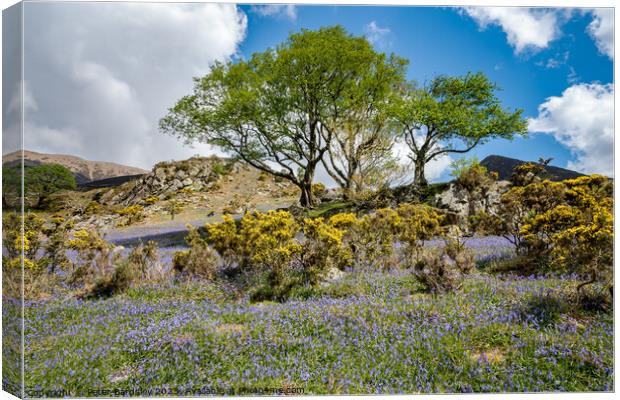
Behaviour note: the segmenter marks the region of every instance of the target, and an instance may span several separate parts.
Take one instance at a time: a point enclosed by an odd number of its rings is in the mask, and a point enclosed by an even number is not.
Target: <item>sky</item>
[[[24,3],[24,148],[35,151],[76,155],[87,159],[111,161],[148,169],[160,160],[182,159],[197,154],[222,154],[208,145],[183,146],[181,142],[158,131],[158,121],[179,98],[192,92],[193,77],[206,75],[213,62],[246,59],[255,53],[280,44],[291,32],[339,24],[354,35],[364,36],[381,52],[394,53],[409,60],[407,78],[422,84],[439,75],[457,75],[481,71],[502,89],[497,93],[504,107],[521,109],[528,120],[528,137],[511,140],[492,140],[467,154],[482,159],[490,153],[526,160],[554,157],[550,164],[589,173],[600,173],[613,176],[614,103],[613,66],[613,9],[470,7],[323,6],[150,3]],[[19,148],[16,117],[20,99],[18,84],[7,85],[16,72],[5,64],[3,94],[3,154]],[[432,161],[426,169],[430,180],[445,180],[455,155]],[[5,12],[4,32],[11,17]]]

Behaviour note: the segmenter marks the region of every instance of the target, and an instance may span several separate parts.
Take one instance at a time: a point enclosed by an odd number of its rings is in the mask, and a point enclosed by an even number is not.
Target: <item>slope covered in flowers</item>
[[[305,393],[379,393],[537,391],[590,391],[613,390],[613,322],[611,314],[578,313],[564,301],[561,293],[577,283],[572,278],[489,276],[475,274],[469,277],[460,291],[440,296],[420,293],[415,279],[403,272],[367,273],[349,272],[339,279],[310,291],[299,291],[287,303],[250,303],[246,298],[236,299],[227,288],[190,282],[139,288],[109,299],[93,301],[80,300],[33,302],[26,304],[25,359],[27,390],[62,388],[82,397],[97,389],[116,390],[120,393],[172,395],[222,393],[264,393],[272,388],[294,388]]]

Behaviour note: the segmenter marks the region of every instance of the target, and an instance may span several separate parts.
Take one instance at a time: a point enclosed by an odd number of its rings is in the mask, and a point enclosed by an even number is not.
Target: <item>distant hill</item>
[[[497,155],[490,155],[482,160],[480,163],[490,171],[497,172],[500,180],[509,180],[515,167],[522,164],[526,163],[526,161],[511,158]],[[573,179],[584,175],[583,174],[570,170],[553,166],[545,166],[547,174],[546,178],[555,181],[559,181],[567,179]]]
[[[63,165],[73,172],[79,185],[98,180],[123,176],[134,175],[140,175],[148,172],[140,168],[118,164],[109,162],[85,160],[79,157],[68,155],[37,153],[32,151],[24,151],[24,162],[25,166],[31,166],[54,163]],[[19,151],[3,155],[2,160],[4,168],[19,165],[22,152]]]

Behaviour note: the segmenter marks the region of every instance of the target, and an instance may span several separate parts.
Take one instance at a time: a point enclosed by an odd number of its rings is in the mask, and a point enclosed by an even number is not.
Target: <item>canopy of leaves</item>
[[[72,172],[67,168],[59,164],[44,164],[36,166],[24,168],[24,194],[26,205],[34,207],[39,206],[40,202],[44,197],[61,190],[75,190],[77,186],[75,178]],[[7,168],[3,171],[3,204],[6,206],[18,207],[21,188],[21,167],[13,167]]]
[[[260,170],[284,178],[309,191],[316,166],[326,151],[336,129],[372,88],[385,65],[401,68],[405,61],[393,57],[388,60],[385,55],[376,53],[365,38],[349,35],[340,25],[315,31],[305,30],[292,35],[277,48],[254,54],[250,60],[216,64],[207,76],[195,80],[194,93],[181,99],[160,122],[161,130],[191,142],[198,141],[216,145]]]
[[[527,134],[526,122],[522,117],[522,110],[511,111],[503,108],[495,93],[499,88],[482,73],[469,73],[464,76],[458,77],[440,76],[432,80],[428,86],[419,88],[412,84],[405,88],[403,95],[392,110],[393,116],[402,130],[404,138],[411,151],[411,159],[416,162],[416,168],[420,168],[436,157],[446,153],[465,153],[492,138],[502,138],[511,139],[516,134]],[[425,181],[422,175],[418,183]]]

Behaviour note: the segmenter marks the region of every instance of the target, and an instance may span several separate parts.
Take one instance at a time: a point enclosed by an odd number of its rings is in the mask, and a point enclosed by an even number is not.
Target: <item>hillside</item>
[[[480,162],[485,167],[490,171],[497,172],[500,180],[509,180],[515,167],[522,164],[526,163],[526,161],[511,158],[497,155],[489,155]],[[554,166],[545,166],[549,180],[558,181],[568,179],[573,179],[584,175],[578,172]]]
[[[128,175],[139,175],[148,172],[140,168],[118,164],[113,162],[95,161],[86,160],[72,155],[52,154],[39,153],[31,151],[24,151],[24,159],[25,165],[30,166],[55,163],[63,165],[73,172],[76,178],[77,183],[81,184],[92,181]],[[3,155],[3,166],[13,166],[19,164],[21,157],[21,152],[18,151]]]

